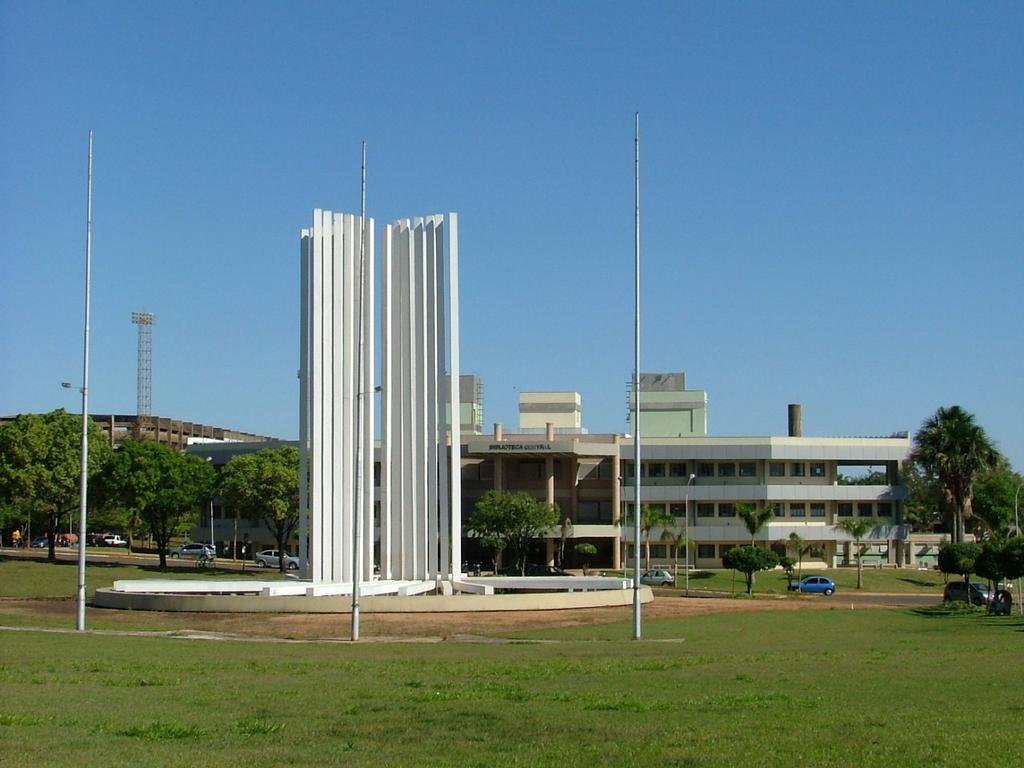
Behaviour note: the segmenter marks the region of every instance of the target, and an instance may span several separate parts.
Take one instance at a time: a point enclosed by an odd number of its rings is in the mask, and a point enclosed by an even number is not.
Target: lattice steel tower
[[[137,383],[137,416],[151,416],[152,353],[152,333],[151,328],[155,321],[154,314],[146,312],[132,312],[132,324],[138,325],[138,360]]]

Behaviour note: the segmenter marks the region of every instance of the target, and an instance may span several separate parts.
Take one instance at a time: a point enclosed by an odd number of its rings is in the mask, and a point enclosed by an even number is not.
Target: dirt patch
[[[483,638],[503,637],[523,630],[594,625],[631,621],[632,606],[621,607],[542,611],[417,614],[363,614],[361,618],[361,636],[366,639],[389,640]],[[87,626],[91,628],[155,631],[187,631],[242,637],[263,637],[293,639],[347,640],[350,636],[351,621],[348,614],[237,614],[130,611],[89,607],[87,613]],[[761,599],[691,598],[670,596],[658,598],[643,607],[644,620],[653,620],[741,611],[825,610],[839,607],[830,601],[811,598],[766,598]],[[65,620],[71,628],[75,622],[75,602],[68,600],[0,600],[0,624],[4,624],[3,616],[18,616],[20,625],[35,618],[52,627],[55,620]]]

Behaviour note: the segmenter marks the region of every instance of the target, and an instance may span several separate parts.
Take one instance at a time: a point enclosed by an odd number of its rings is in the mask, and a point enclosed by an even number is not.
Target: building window
[[[697,557],[701,559],[710,559],[715,557],[715,545],[711,544],[697,544]]]
[[[772,477],[785,477],[785,466],[784,462],[769,462],[769,475]]]
[[[520,461],[518,468],[518,475],[520,480],[539,480],[543,478],[543,462],[539,461]]]
[[[757,474],[756,469],[756,464],[753,462],[742,462],[738,464],[739,472],[739,477],[756,477]]]
[[[870,503],[858,503],[857,508],[857,513],[859,517],[873,517],[873,505]]]
[[[710,503],[697,503],[697,518],[713,518],[715,511],[714,504]]]
[[[661,478],[665,477],[665,465],[662,463],[651,463],[648,467],[648,476],[652,478]]]
[[[650,544],[650,553],[652,558],[657,559],[665,559],[667,556],[666,549],[667,551],[667,546],[663,544]]]
[[[736,516],[735,505],[731,503],[720,503],[718,506],[718,516],[724,518],[732,518]]]
[[[684,478],[688,477],[687,472],[687,466],[685,462],[673,462],[669,464],[669,476],[675,478]]]
[[[781,503],[767,503],[766,508],[770,510],[775,517],[784,517],[784,505]]]
[[[811,477],[824,478],[825,476],[825,464],[820,462],[812,462],[810,465],[810,473]]]
[[[838,517],[853,517],[853,507],[852,503],[838,503]]]
[[[686,516],[686,505],[682,503],[672,503],[669,505],[671,516],[675,518],[682,518]]]
[[[877,513],[878,517],[886,517],[888,518],[893,516],[892,509],[892,504],[888,502],[878,503],[877,509]]]
[[[737,546],[733,544],[724,544],[719,546],[719,557],[724,557],[732,549]]]
[[[789,506],[789,511],[790,517],[806,517],[806,505],[803,503],[791,503]]]
[[[736,473],[736,465],[732,462],[724,462],[718,464],[718,477],[734,477]]]
[[[806,467],[804,463],[792,463],[790,466],[790,472],[791,476],[796,477],[804,477],[806,472]]]
[[[700,477],[714,477],[714,463],[703,462],[697,464],[697,475]]]
[[[824,518],[826,515],[826,507],[824,503],[810,503],[810,517],[815,518]]]
[[[631,461],[622,461],[621,465],[623,472],[623,477],[628,478],[633,478],[635,473],[634,472],[634,463]]]

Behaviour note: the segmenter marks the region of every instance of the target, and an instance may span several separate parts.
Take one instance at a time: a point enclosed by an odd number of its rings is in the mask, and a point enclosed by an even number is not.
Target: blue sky
[[[785,434],[787,402],[802,402],[807,435],[883,435],[917,428],[938,406],[958,403],[974,413],[1018,469],[1024,465],[1020,294],[1024,281],[1024,7],[1018,3],[268,3],[0,2],[0,413],[79,408],[79,399],[58,384],[81,379],[86,131],[95,130],[91,411],[135,412],[136,309],[155,313],[152,398],[155,414],[285,437],[297,435],[298,233],[316,207],[359,210],[359,141],[368,141],[368,211],[379,221],[451,210],[460,212],[463,368],[484,378],[486,421],[515,426],[519,390],[579,390],[590,431],[625,431],[626,387],[632,371],[633,113],[642,113],[643,370],[686,370],[689,386],[710,392],[710,431],[716,435]]]

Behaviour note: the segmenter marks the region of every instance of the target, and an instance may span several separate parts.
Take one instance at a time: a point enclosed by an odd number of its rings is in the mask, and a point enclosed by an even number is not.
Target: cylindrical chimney
[[[802,408],[801,404],[788,404],[788,428],[789,436],[794,437],[802,437]]]
[[[503,428],[501,422],[496,422],[494,425],[494,438],[496,442],[501,442],[503,439]]]
[[[546,422],[546,428],[545,432],[546,440],[550,441],[554,440],[555,434],[555,428],[554,423],[550,422]]]

